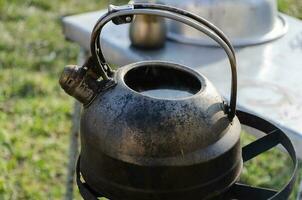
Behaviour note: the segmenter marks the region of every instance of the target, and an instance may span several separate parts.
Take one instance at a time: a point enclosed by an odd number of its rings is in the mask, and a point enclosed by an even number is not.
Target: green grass
[[[299,18],[302,19],[302,1],[300,0],[278,0],[279,8],[280,11]]]
[[[256,186],[267,188],[272,188],[278,190],[280,190],[289,180],[293,170],[293,166],[292,162],[287,154],[279,149],[274,148],[249,161],[244,164],[244,167],[240,178],[240,182],[246,183],[251,185]],[[255,140],[255,137],[243,131],[242,136],[242,146],[244,146]],[[295,200],[297,195],[299,184],[301,180],[302,171],[299,169],[299,177],[293,192],[290,199]]]
[[[0,41],[0,163],[0,200],[35,199],[63,199],[67,159],[71,116],[73,100],[62,92],[58,84],[59,74],[65,65],[71,63],[76,63],[76,59],[79,48],[75,45],[65,41],[61,30],[60,17],[64,15],[95,10],[103,7],[107,1],[95,0],[86,1],[82,0],[0,0],[0,28],[1,32]],[[251,175],[247,176],[247,170],[243,171],[243,181],[263,186],[269,186],[273,185],[279,187],[283,184],[284,175],[279,171],[284,169],[288,161],[278,152],[273,151],[278,160],[273,160],[271,156],[267,155],[250,163],[247,168]],[[281,10],[302,18],[301,5],[301,0],[280,0],[280,6]],[[262,168],[270,169],[268,175]],[[77,191],[76,199],[80,199]]]

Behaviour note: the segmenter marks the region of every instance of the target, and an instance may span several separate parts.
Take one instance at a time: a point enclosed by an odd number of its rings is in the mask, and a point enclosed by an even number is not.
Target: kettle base
[[[80,157],[77,164],[77,183],[81,194],[85,200],[88,199],[90,200],[89,193],[93,194],[98,197],[105,197],[111,200],[152,200],[156,199],[161,200],[181,200],[185,199],[196,200],[204,199],[209,200],[215,199],[216,200],[225,200],[224,195],[229,189],[239,178],[243,164],[242,165],[242,160],[231,169],[222,176],[208,183],[203,184],[182,189],[168,190],[152,190],[128,187],[100,179],[98,179],[98,190],[92,186],[95,184],[89,184],[81,172]]]

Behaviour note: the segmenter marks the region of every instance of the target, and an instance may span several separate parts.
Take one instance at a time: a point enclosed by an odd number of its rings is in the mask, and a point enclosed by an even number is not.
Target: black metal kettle
[[[151,4],[134,4],[120,7],[112,6],[106,14],[99,19],[93,30],[91,38],[91,56],[82,67],[72,66],[66,67],[60,79],[60,84],[66,92],[84,104],[81,119],[81,156],[78,164],[83,180],[77,179],[83,197],[94,200],[96,196],[104,196],[112,199],[135,200],[145,200],[215,199],[230,188],[237,181],[241,171],[243,162],[240,144],[240,137],[241,125],[236,115],[236,97],[237,87],[236,60],[233,48],[226,36],[212,24],[198,16],[183,10],[163,5]],[[230,105],[225,101],[207,78],[191,69],[178,64],[160,61],[149,61],[134,63],[120,68],[116,71],[112,70],[104,58],[100,45],[100,33],[105,24],[112,21],[116,24],[130,23],[135,15],[153,15],[173,19],[188,25],[204,33],[214,40],[225,50],[230,62],[232,74],[232,83]]]

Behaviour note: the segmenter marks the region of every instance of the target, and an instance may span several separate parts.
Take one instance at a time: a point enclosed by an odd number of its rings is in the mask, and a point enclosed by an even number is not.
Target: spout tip
[[[61,84],[62,89],[63,89],[68,93],[70,93],[66,91],[69,91],[77,85],[78,82],[79,84],[80,79],[78,71],[79,67],[75,65],[69,65],[65,67],[61,75],[59,81],[60,86]]]
[[[81,67],[74,65],[69,65],[64,68],[64,69],[60,77],[59,82],[60,85],[63,90],[69,95],[75,98],[82,103],[85,104],[89,103],[94,96],[94,92],[85,81],[85,75],[87,71]]]

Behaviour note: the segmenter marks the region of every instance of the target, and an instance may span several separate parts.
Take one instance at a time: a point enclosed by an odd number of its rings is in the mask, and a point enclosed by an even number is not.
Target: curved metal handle
[[[231,121],[236,113],[237,89],[237,66],[236,61],[235,52],[230,42],[223,32],[206,20],[197,15],[181,9],[164,5],[159,4],[139,3],[118,7],[111,7],[108,13],[102,16],[97,22],[93,30],[91,37],[91,41],[90,45],[91,49],[92,59],[96,60],[99,67],[97,70],[104,80],[110,79],[110,74],[112,74],[112,71],[110,67],[106,62],[100,46],[100,34],[103,28],[108,22],[112,21],[118,23],[127,23],[131,22],[133,15],[154,15],[171,19],[181,22],[190,26],[202,32],[215,41],[223,48],[227,55],[231,66],[232,76],[232,84],[231,89],[230,104],[228,107],[228,116]]]

